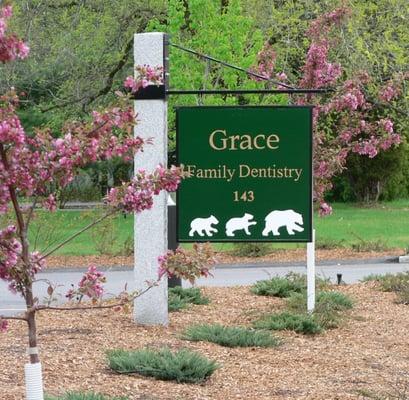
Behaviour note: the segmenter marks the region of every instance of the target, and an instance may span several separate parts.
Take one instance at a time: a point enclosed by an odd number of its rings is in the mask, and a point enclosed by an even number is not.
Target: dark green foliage
[[[279,343],[278,339],[272,336],[268,332],[260,331],[256,331],[251,329],[240,327],[229,327],[216,324],[214,325],[199,324],[188,327],[184,332],[182,336],[183,339],[193,341],[205,341],[215,343],[227,347],[276,347]]]
[[[249,243],[243,242],[245,243],[234,243],[233,248],[232,254],[241,257],[262,257],[272,251],[270,243],[257,243],[247,242]]]
[[[320,333],[323,329],[312,315],[304,314],[298,314],[290,312],[282,312],[282,313],[266,315],[254,323],[254,327],[258,329],[281,330],[289,330],[304,334],[315,334]]]
[[[306,274],[289,273],[284,277],[274,277],[268,280],[259,281],[251,287],[251,292],[258,295],[278,297],[285,298],[290,296],[295,293],[301,293],[306,291],[307,285]],[[323,289],[328,286],[328,280],[316,277],[316,284],[318,288]]]
[[[342,311],[350,309],[353,307],[353,303],[351,299],[346,295],[342,293],[334,291],[322,291],[317,293],[316,300],[316,310],[324,309],[328,309],[336,311]],[[290,296],[287,300],[287,307],[292,310],[302,312],[306,311],[307,298],[305,292],[299,294],[294,294]]]
[[[316,301],[318,307],[326,307],[332,310],[341,311],[347,310],[353,308],[353,303],[351,299],[346,295],[340,292],[332,291],[324,291],[318,293]]]
[[[295,293],[299,293],[305,290],[304,279],[300,276],[296,276],[292,275],[291,277],[274,277],[268,280],[259,281],[254,284],[251,288],[251,292],[258,295],[278,297],[288,297]]]
[[[391,200],[408,196],[408,192],[409,186],[408,182],[409,176],[408,172],[409,162],[409,155],[408,146],[405,141],[401,146],[380,154],[374,158],[362,157],[356,154],[349,155],[347,169],[344,174],[348,179],[343,183],[349,186],[353,196],[347,201],[361,201],[368,202],[382,200]],[[400,133],[404,133],[407,127],[403,126],[396,128]]]
[[[200,383],[207,379],[218,367],[215,361],[211,361],[195,352],[185,349],[173,352],[165,348],[159,350],[145,349],[133,351],[117,350],[112,350],[107,352],[109,367],[116,372],[123,374],[130,374],[135,373],[146,376],[150,376],[162,380],[173,380],[179,383]]]
[[[206,297],[203,297],[201,292],[199,288],[189,288],[185,289],[181,287],[175,287],[169,289],[168,298],[168,307],[169,311],[176,311],[187,308],[191,304],[200,305],[204,305],[209,304],[210,300]]]
[[[352,300],[347,296],[340,292],[328,291],[329,292],[324,291],[318,293],[316,297],[316,302],[314,314],[314,319],[322,328],[329,329],[338,327],[342,319],[343,312],[352,308],[353,304]],[[294,312],[301,314],[305,313],[306,311],[307,298],[305,293],[301,294],[294,294],[287,299],[287,307]]]
[[[309,334],[314,334],[319,333],[326,329],[338,327],[345,311],[351,309],[353,306],[352,300],[347,296],[340,292],[324,291],[317,294],[314,313],[308,314],[306,310],[307,299],[305,291],[301,293],[294,293],[287,299],[286,304],[289,310],[281,313],[271,314],[266,315],[254,322],[254,327],[258,329],[281,330],[291,330],[298,333]]]
[[[69,392],[61,396],[57,397],[51,396],[47,396],[46,395],[45,400],[127,400],[127,398],[125,397],[109,397],[102,395],[94,393]]]

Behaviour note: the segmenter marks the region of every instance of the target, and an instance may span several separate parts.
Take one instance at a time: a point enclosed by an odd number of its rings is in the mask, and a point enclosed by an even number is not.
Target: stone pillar
[[[135,290],[143,290],[146,286],[146,281],[153,281],[157,279],[158,273],[158,256],[166,253],[168,248],[167,241],[167,193],[163,192],[155,197],[153,208],[136,215],[134,225],[134,246],[135,261],[134,265],[135,285]],[[158,164],[167,165],[167,105],[166,98],[151,98],[135,100],[135,109],[137,116],[137,124],[134,131],[135,135],[145,138],[152,138],[154,144],[146,146],[144,152],[138,153],[135,158],[135,170],[143,168],[151,172]],[[168,325],[168,306],[167,279],[162,279],[159,285],[136,299],[134,303],[134,318],[137,323],[145,325]],[[165,33],[142,33],[134,35],[134,55],[135,65],[164,66],[164,45]]]

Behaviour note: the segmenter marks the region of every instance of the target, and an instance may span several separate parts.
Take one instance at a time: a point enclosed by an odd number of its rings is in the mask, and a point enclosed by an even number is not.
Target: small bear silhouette
[[[210,225],[214,224],[218,224],[219,222],[216,217],[215,218],[212,214],[210,217],[206,218],[197,218],[193,220],[192,221],[190,225],[191,231],[190,229],[189,236],[192,237],[196,233],[200,236],[204,236],[205,234],[210,237],[213,236],[213,232],[217,233],[219,231],[218,230]]]
[[[255,221],[251,221],[249,220],[253,219],[253,215],[249,214],[250,213],[245,213],[243,217],[237,218],[231,218],[226,224],[226,236],[233,237],[235,236],[234,232],[238,230],[244,230],[247,235],[250,235],[249,226],[253,225],[257,225]]]
[[[303,225],[303,219],[302,215],[298,213],[293,210],[276,210],[269,213],[265,218],[265,227],[262,233],[263,236],[268,236],[271,231],[274,236],[280,236],[279,229],[285,226],[289,235],[293,235],[296,233],[294,231],[300,232],[304,231],[304,228],[298,225]]]

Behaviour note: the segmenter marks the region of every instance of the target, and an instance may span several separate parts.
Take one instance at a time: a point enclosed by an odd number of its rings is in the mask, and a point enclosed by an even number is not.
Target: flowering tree
[[[341,26],[349,14],[349,9],[344,6],[313,20],[306,34],[310,44],[297,86],[306,89],[316,89],[331,88],[325,94],[301,96],[294,100],[297,105],[310,104],[314,105],[313,115],[314,133],[314,196],[319,205],[320,216],[332,213],[332,207],[326,203],[324,198],[327,191],[332,188],[332,179],[344,170],[348,155],[352,153],[373,158],[378,154],[400,144],[402,136],[394,131],[394,123],[388,116],[388,110],[394,107],[394,102],[403,96],[402,83],[409,78],[409,74],[397,74],[373,90],[373,81],[365,71],[343,81],[343,70],[341,64],[330,62],[330,54],[337,42],[333,33],[336,28]],[[275,77],[286,78],[285,73],[275,74],[274,68],[275,54],[271,45],[267,43],[259,54],[256,70],[268,79]]]
[[[0,213],[13,215],[14,223],[0,230],[0,279],[6,281],[10,290],[24,298],[28,310],[20,316],[0,316],[0,331],[6,331],[10,319],[26,321],[28,328],[28,335],[30,363],[38,364],[36,316],[37,312],[51,309],[68,310],[90,308],[119,308],[143,293],[121,293],[115,301],[109,304],[101,304],[105,276],[93,266],[88,269],[76,288],[72,288],[66,295],[67,299],[81,301],[85,298],[92,299],[92,304],[70,306],[54,306],[56,286],[49,282],[48,299],[42,304],[33,292],[33,284],[38,280],[37,275],[45,266],[46,258],[78,235],[114,213],[123,212],[139,212],[150,209],[153,204],[153,197],[163,191],[175,191],[182,176],[181,169],[174,167],[168,169],[160,165],[152,172],[138,170],[130,182],[123,183],[121,187],[111,189],[106,198],[106,214],[43,254],[31,251],[28,236],[28,228],[38,205],[51,212],[55,211],[58,194],[54,188],[63,188],[71,182],[80,169],[91,163],[118,157],[127,161],[131,159],[151,141],[132,136],[135,115],[125,96],[119,96],[119,105],[103,111],[94,111],[88,121],[67,123],[60,138],[54,138],[49,129],[38,129],[33,137],[26,134],[16,113],[20,98],[13,89],[0,97]],[[12,14],[11,5],[0,7],[0,61],[7,62],[27,57],[29,49],[23,42],[13,35],[7,33],[7,23]],[[208,275],[206,250],[198,247],[197,257],[184,258],[191,263],[182,265],[183,269],[178,271],[171,262],[173,256],[179,257],[185,252],[178,250],[176,255],[169,253],[160,259],[160,272],[158,279],[167,272],[190,279],[197,275]],[[126,82],[134,90],[159,82],[162,71],[146,66],[138,68],[136,80],[128,78]],[[147,285],[146,291],[156,283],[152,282]]]

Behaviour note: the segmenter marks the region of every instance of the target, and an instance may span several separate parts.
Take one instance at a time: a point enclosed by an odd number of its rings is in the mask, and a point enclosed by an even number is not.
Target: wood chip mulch
[[[47,268],[84,268],[90,265],[102,266],[133,267],[134,260],[133,256],[111,256],[103,255],[81,256],[62,256],[50,256],[47,260]],[[234,256],[229,252],[222,252],[215,254],[219,264],[254,263],[260,263],[271,262],[273,263],[306,261],[306,249],[300,248],[299,249],[283,250],[277,250],[263,257],[240,257]],[[393,249],[381,252],[358,252],[345,248],[339,248],[330,250],[324,249],[316,250],[316,258],[318,261],[331,260],[339,260],[372,259],[388,257],[396,257],[405,253],[403,249]]]
[[[270,349],[246,348],[226,348],[210,343],[192,343],[179,339],[180,332],[190,324],[201,322],[248,326],[259,314],[282,309],[284,300],[251,295],[247,287],[223,288],[205,288],[203,293],[213,300],[208,306],[195,306],[182,312],[170,314],[169,327],[146,327],[134,325],[130,315],[107,311],[61,312],[43,313],[38,317],[40,355],[43,363],[45,386],[48,394],[57,395],[69,390],[93,391],[112,396],[127,396],[131,400],[224,400],[239,399],[264,400],[287,399],[331,400],[363,399],[360,393],[385,394],[398,389],[398,385],[409,388],[409,377],[404,375],[409,368],[409,306],[395,304],[395,294],[377,291],[372,282],[340,287],[355,300],[355,308],[340,328],[328,331],[318,336],[305,336],[292,333],[278,333],[284,342],[278,347]],[[155,347],[167,346],[173,349],[186,348],[193,349],[218,362],[221,367],[206,383],[199,385],[158,381],[147,377],[118,375],[107,368],[104,352],[113,348],[138,349],[146,346]],[[24,398],[23,374],[26,340],[24,323],[12,320],[10,331],[0,337],[0,400],[20,400]]]

